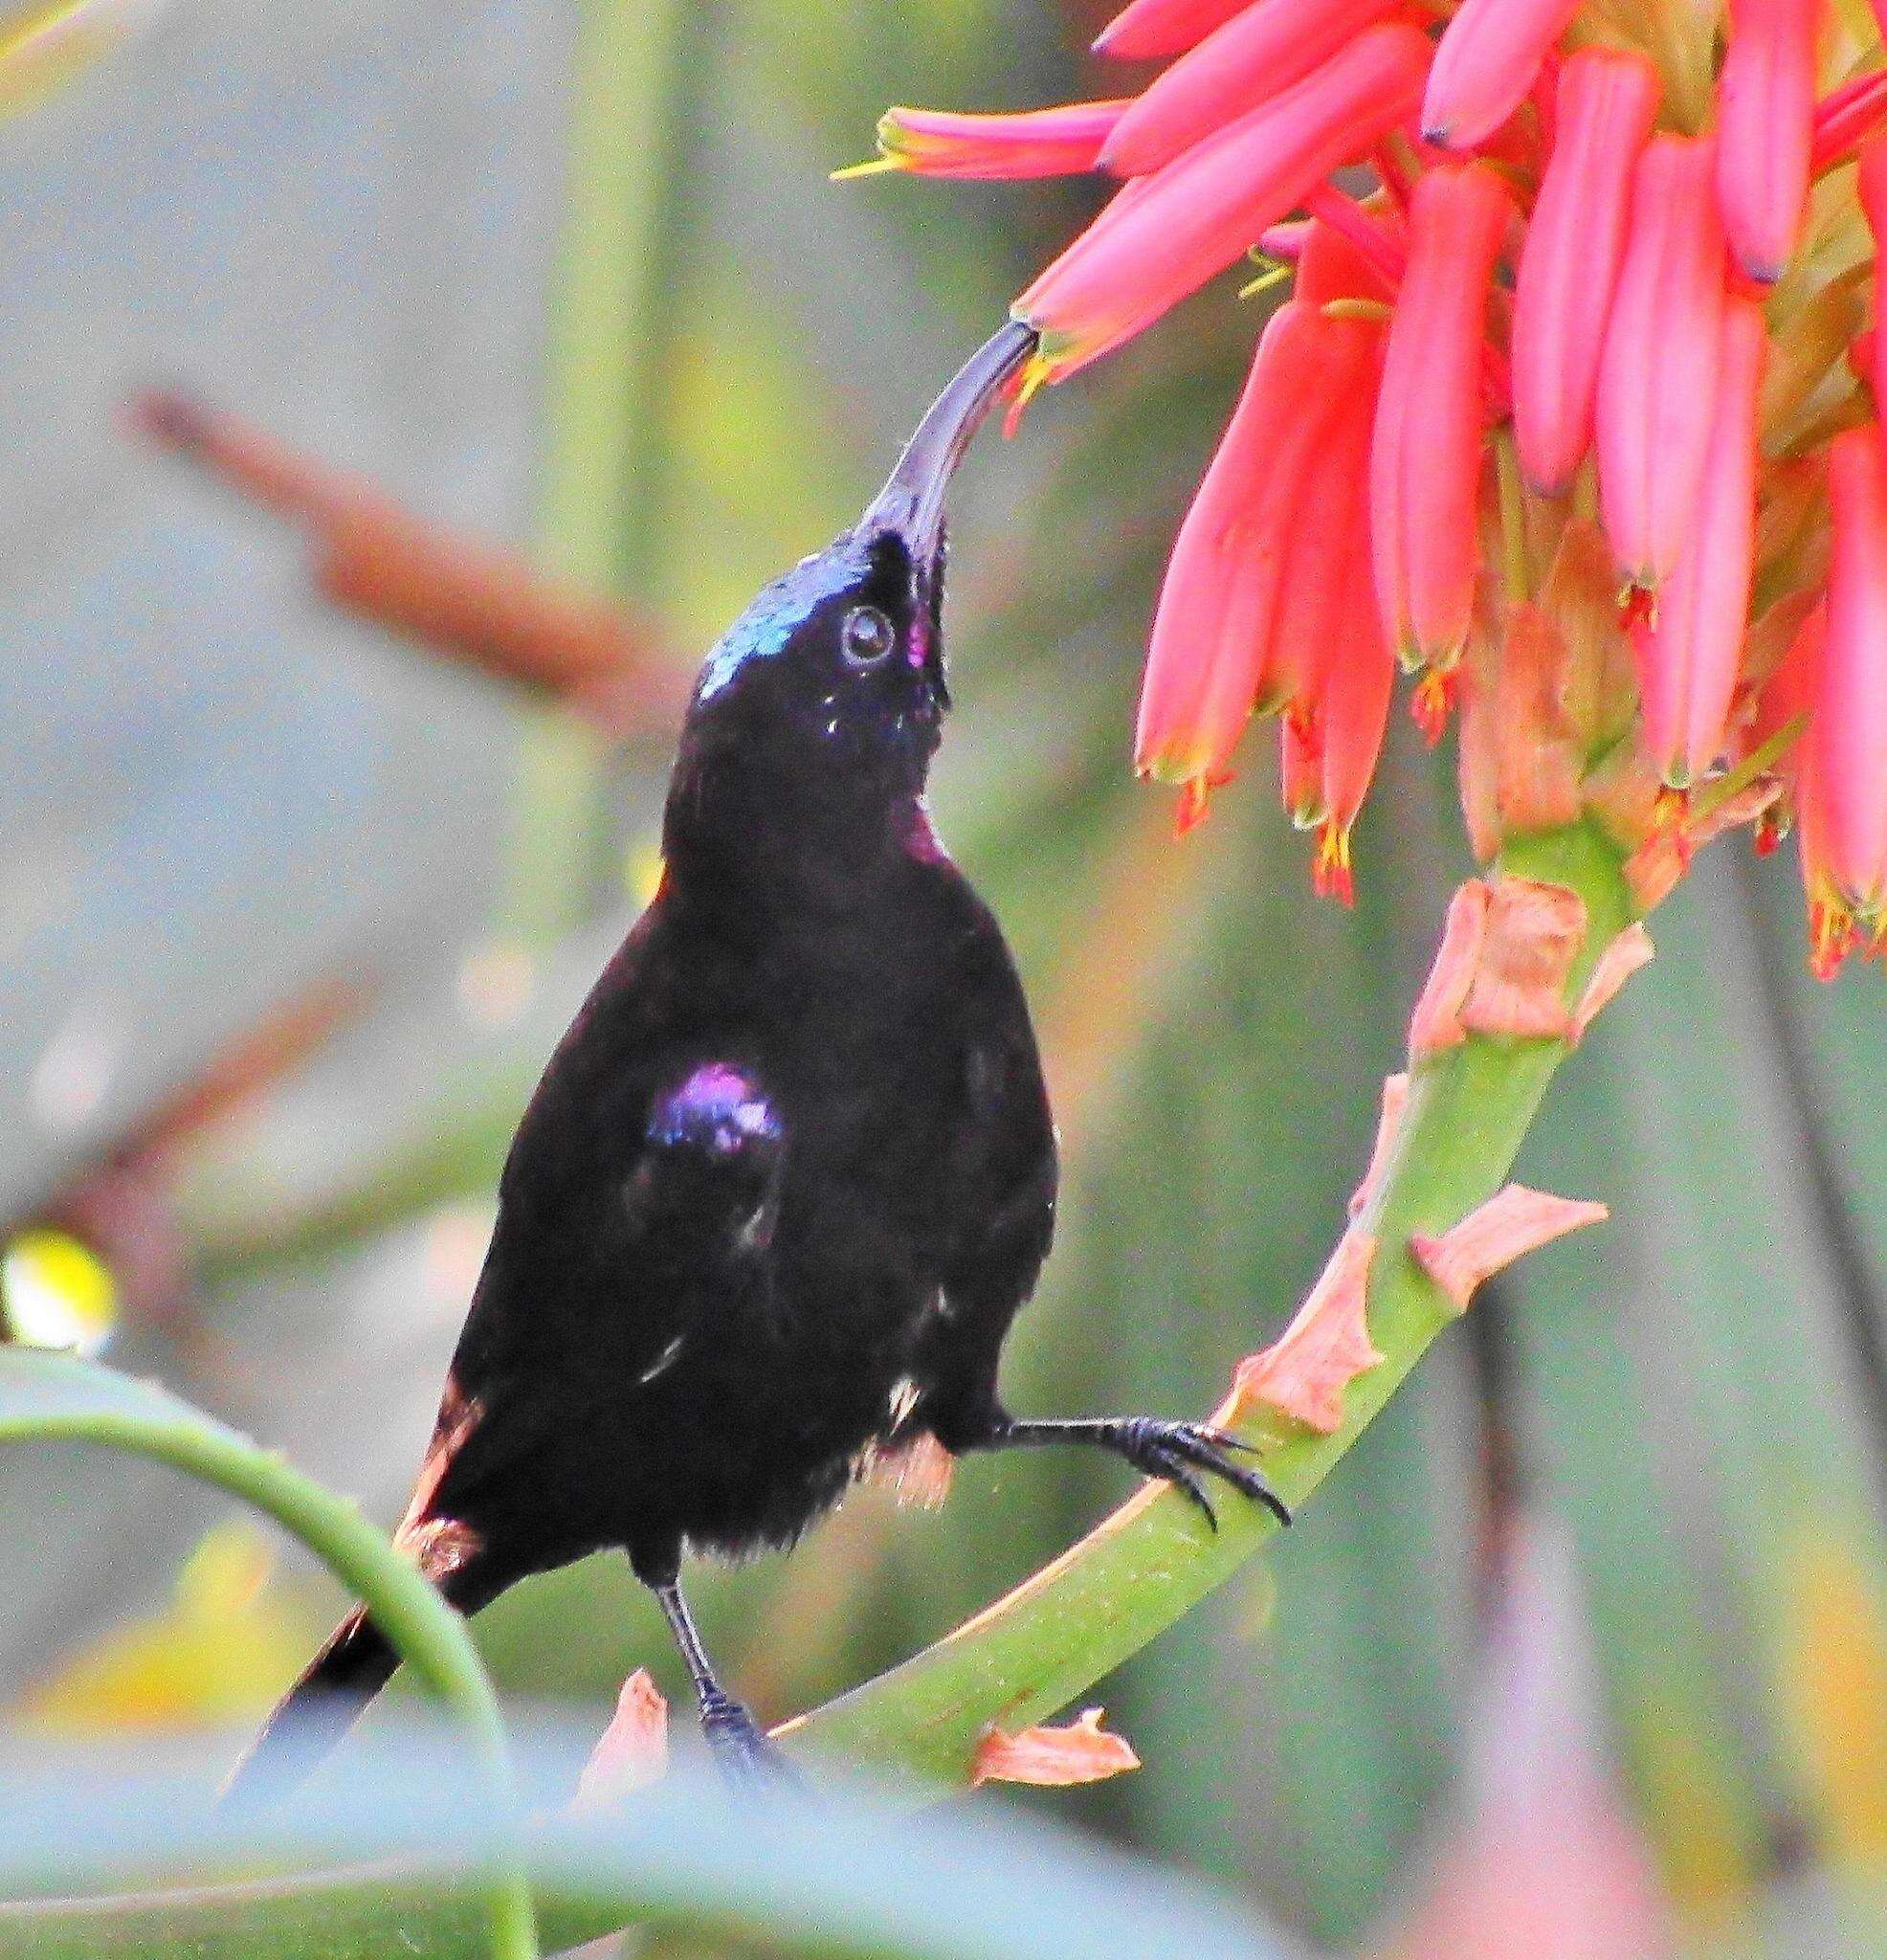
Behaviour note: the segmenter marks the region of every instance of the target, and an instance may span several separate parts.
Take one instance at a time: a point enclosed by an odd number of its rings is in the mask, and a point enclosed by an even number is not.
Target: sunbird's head
[[[1012,322],[973,355],[927,412],[885,484],[852,529],[765,589],[707,657],[693,697],[670,801],[670,830],[743,819],[756,803],[786,806],[802,820],[858,818],[921,791],[947,703],[941,616],[945,549],[945,501],[952,475],[975,430],[1035,343],[1032,330]]]

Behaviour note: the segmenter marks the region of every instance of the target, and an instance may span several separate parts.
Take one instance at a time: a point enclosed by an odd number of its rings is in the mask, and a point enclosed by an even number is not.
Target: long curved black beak
[[[1012,320],[972,355],[925,413],[882,489],[861,516],[859,531],[893,530],[908,544],[914,565],[927,569],[934,566],[942,550],[946,497],[950,479],[968,443],[1010,378],[1020,368],[1037,344],[1034,329]]]

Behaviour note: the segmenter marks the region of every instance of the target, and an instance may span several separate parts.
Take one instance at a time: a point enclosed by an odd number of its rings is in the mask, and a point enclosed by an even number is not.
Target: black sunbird
[[[1000,1348],[1050,1248],[1056,1187],[1056,1145],[1028,1008],[1000,927],[938,842],[923,798],[947,701],[942,635],[945,489],[974,429],[1034,345],[1028,328],[1010,323],[975,353],[927,412],[885,486],[854,527],[766,589],[708,657],[688,710],[665,806],[662,883],[550,1059],[501,1173],[498,1220],[400,1540],[452,1604],[470,1614],[524,1576],[617,1547],[658,1598],[693,1677],[706,1738],[731,1765],[761,1766],[769,1750],[749,1714],[720,1686],[681,1595],[682,1552],[736,1555],[791,1541],[839,1499],[868,1456],[928,1437],[950,1452],[1064,1442],[1097,1444],[1183,1489],[1211,1515],[1202,1472],[1284,1512],[1229,1438],[1196,1425],[1140,1417],[1031,1421],[1010,1416],[997,1393]],[[360,1610],[341,1624],[235,1777],[250,1789],[308,1767],[393,1672],[394,1649]]]

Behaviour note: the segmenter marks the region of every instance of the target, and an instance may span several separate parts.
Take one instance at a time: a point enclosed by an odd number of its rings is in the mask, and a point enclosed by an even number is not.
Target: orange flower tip
[[[1410,698],[1410,714],[1427,746],[1432,749],[1441,741],[1459,689],[1459,669],[1430,667],[1416,686]]]
[[[1634,922],[1610,941],[1599,958],[1574,1008],[1572,1018],[1572,1040],[1576,1046],[1598,1014],[1613,1000],[1629,979],[1652,960],[1655,949],[1643,923]]]
[[[1318,896],[1332,898],[1346,908],[1353,909],[1355,901],[1349,828],[1325,815],[1321,824],[1313,868],[1313,888]]]
[[[1332,1435],[1343,1425],[1343,1392],[1357,1376],[1380,1365],[1385,1358],[1370,1340],[1366,1319],[1366,1285],[1377,1240],[1352,1227],[1340,1241],[1322,1274],[1287,1329],[1273,1346],[1240,1362],[1235,1371],[1227,1419],[1234,1422],[1253,1403],[1261,1403],[1318,1433]]]
[[[667,1768],[667,1704],[645,1668],[636,1670],[624,1682],[612,1718],[581,1772],[571,1806],[578,1814],[606,1811],[635,1792],[662,1779]]]
[[[1104,1729],[1102,1709],[1087,1708],[1076,1721],[1068,1725],[1033,1726],[1010,1737],[992,1726],[982,1736],[971,1761],[969,1779],[973,1787],[991,1781],[1049,1787],[1062,1787],[1100,1781],[1140,1767],[1139,1757],[1125,1738]]]
[[[1476,1287],[1521,1257],[1575,1230],[1606,1220],[1609,1208],[1597,1202],[1570,1200],[1512,1183],[1441,1235],[1413,1234],[1409,1243],[1414,1260],[1459,1311],[1465,1310]]]
[[[1387,1077],[1384,1081],[1377,1127],[1369,1160],[1363,1179],[1349,1201],[1349,1215],[1353,1220],[1366,1209],[1380,1186],[1392,1153],[1406,1108],[1410,1085],[1410,1076],[1406,1072],[1397,1072]]]
[[[1766,858],[1775,854],[1786,840],[1791,826],[1787,813],[1779,808],[1773,807],[1758,818],[1752,832],[1752,847],[1758,857]]]
[[[1207,775],[1194,775],[1187,779],[1181,786],[1175,808],[1174,834],[1176,838],[1184,837],[1196,828],[1208,815],[1212,782]]]

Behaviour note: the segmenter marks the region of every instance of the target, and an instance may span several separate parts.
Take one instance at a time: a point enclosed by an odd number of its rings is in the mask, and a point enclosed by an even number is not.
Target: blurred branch
[[[137,429],[257,506],[293,523],[310,545],[314,584],[328,603],[455,663],[468,665],[565,703],[612,735],[669,730],[678,717],[684,681],[661,657],[653,635],[619,605],[542,576],[514,551],[469,540],[416,517],[366,480],[307,457],[243,418],[206,407],[178,391],[151,391],[138,398],[130,411]]]
[[[0,1442],[80,1441],[141,1455],[216,1486],[268,1513],[318,1555],[370,1609],[376,1621],[435,1696],[461,1722],[495,1797],[509,1801],[512,1776],[497,1699],[463,1621],[404,1555],[346,1500],[333,1495],[283,1460],[157,1388],[64,1354],[0,1348]],[[501,1960],[533,1960],[537,1949],[528,1883],[515,1871],[498,1875],[489,1894],[492,1952]]]

